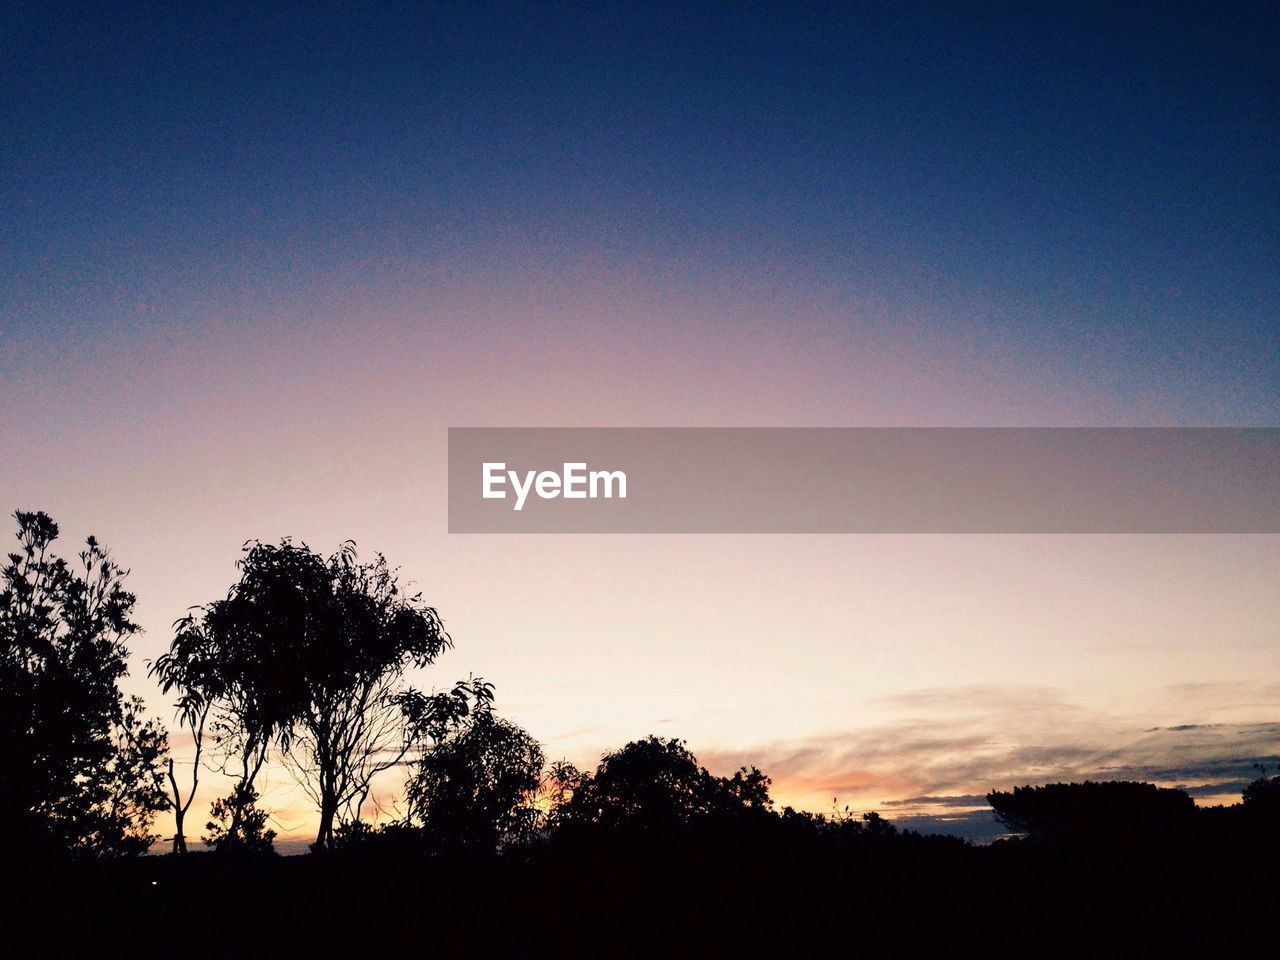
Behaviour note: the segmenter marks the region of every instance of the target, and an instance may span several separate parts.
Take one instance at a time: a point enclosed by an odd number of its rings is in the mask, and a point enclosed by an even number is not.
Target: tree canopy
[[[593,775],[579,774],[573,769],[560,775],[569,779],[568,798],[559,814],[563,822],[650,831],[668,831],[687,827],[702,818],[714,816],[734,816],[749,812],[763,813],[772,809],[768,777],[755,768],[743,768],[730,777],[715,776],[700,765],[684,741],[650,736],[605,755]]]
[[[493,712],[491,687],[482,683],[467,685],[478,692],[473,706],[454,714],[449,722],[433,730],[414,764],[406,789],[407,823],[421,826],[434,846],[458,846],[490,851],[531,836],[541,817],[534,800],[542,779],[544,757],[541,745],[523,729]],[[410,702],[408,714],[416,720],[422,716],[424,701]],[[419,722],[414,729],[425,730]]]
[[[171,649],[153,667],[166,689],[178,689],[183,719],[191,727],[207,703],[216,711],[217,744],[238,763],[238,783],[225,802],[227,821],[220,835],[231,843],[251,820],[240,809],[255,800],[254,782],[273,744],[305,790],[320,812],[316,847],[332,847],[337,825],[358,818],[375,776],[399,763],[408,749],[402,704],[407,670],[429,665],[451,642],[436,611],[417,594],[407,594],[382,555],[363,563],[349,541],[327,558],[287,539],[278,545],[251,542],[239,563],[240,578],[225,597],[198,608],[178,623]]]
[[[45,513],[16,512],[18,551],[9,554],[0,577],[0,818],[17,846],[81,854],[110,855],[142,852],[151,844],[150,824],[165,802],[160,776],[166,749],[166,736],[154,723],[143,720],[141,700],[124,697],[118,683],[127,673],[127,638],[138,629],[131,616],[136,598],[123,587],[125,573],[91,535],[74,563],[52,553],[59,528]]]
[[[1039,786],[1021,786],[1008,792],[992,791],[987,798],[999,821],[1011,830],[1034,839],[1094,842],[1172,833],[1188,828],[1196,812],[1194,801],[1182,790],[1158,787],[1149,783],[1122,781],[1097,782],[1087,781],[1081,783],[1058,783]]]

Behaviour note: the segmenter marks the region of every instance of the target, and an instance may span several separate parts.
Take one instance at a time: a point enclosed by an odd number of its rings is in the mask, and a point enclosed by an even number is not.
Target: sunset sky
[[[446,533],[446,430],[451,426],[1280,426],[1280,71],[1277,5],[981,5],[981,10],[895,3],[790,10],[785,5],[295,5],[260,15],[213,3],[182,9],[104,6],[58,16],[45,4],[8,6],[0,22],[0,507],[46,510],[62,525],[65,553],[91,532],[112,547],[139,599],[131,688],[177,728],[142,663],[165,649],[177,616],[226,592],[243,542],[292,536],[327,552],[345,538],[386,554],[440,611],[457,644],[419,682],[440,687],[473,673],[496,683],[499,709],[540,738],[549,755],[592,765],[602,751],[649,733],[681,737],[716,772],[753,762],[774,776],[776,799],[819,811],[838,804],[916,817],[964,813],[989,788],[1104,775],[1194,786],[1205,800],[1238,793],[1254,762],[1280,767],[1280,536],[465,536]],[[313,821],[285,774],[273,772],[267,795],[282,833],[306,833]]]

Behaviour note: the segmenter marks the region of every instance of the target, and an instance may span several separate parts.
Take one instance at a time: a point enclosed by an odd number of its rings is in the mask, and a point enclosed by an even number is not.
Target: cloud
[[[1208,797],[1235,796],[1241,794],[1251,781],[1246,779],[1201,784],[1196,786],[1177,785],[1192,797]]]
[[[1010,834],[1009,830],[997,821],[993,812],[990,808],[949,815],[918,815],[892,818],[894,824],[903,830],[909,830],[924,834],[936,834],[959,837],[974,843],[988,843]]]
[[[570,730],[549,738],[550,741],[578,738],[599,732],[601,728],[597,726],[587,726]]]
[[[871,704],[936,713],[946,712],[972,713],[976,710],[991,712],[1064,709],[1069,710],[1081,709],[1064,699],[1058,688],[1036,685],[989,685],[964,685],[922,688],[874,698]]]
[[[987,802],[984,794],[967,794],[955,796],[925,796],[882,801],[881,806],[894,807],[911,806],[962,807],[985,806]]]
[[[986,792],[1027,784],[1086,780],[1141,780],[1183,788],[1198,798],[1229,798],[1259,774],[1255,766],[1280,769],[1280,723],[1189,722],[1157,727],[1069,702],[1053,687],[968,686],[917,690],[879,699],[875,706],[900,713],[899,719],[864,728],[731,750],[698,751],[704,763],[719,773],[745,764],[758,766],[774,779],[774,795],[780,802],[818,811],[844,805],[889,808],[900,823],[916,815],[938,819],[947,811],[984,806]],[[1162,692],[1191,709],[1202,706],[1206,713],[1230,694],[1250,702],[1260,698],[1259,690],[1212,684],[1185,685]]]

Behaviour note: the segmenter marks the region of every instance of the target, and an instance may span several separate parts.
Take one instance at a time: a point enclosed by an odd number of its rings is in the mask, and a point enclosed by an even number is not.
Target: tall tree
[[[382,555],[361,563],[351,542],[327,558],[287,539],[278,545],[251,542],[239,564],[241,576],[225,599],[214,601],[180,622],[170,652],[155,664],[162,681],[194,703],[213,703],[216,745],[238,765],[236,788],[217,811],[217,837],[230,843],[246,825],[256,822],[254,782],[273,744],[320,812],[316,849],[331,848],[338,824],[358,818],[377,774],[399,763],[409,746],[401,703],[407,670],[428,665],[451,643],[436,612],[416,594],[406,594]]]
[[[172,848],[174,855],[187,853],[185,825],[186,817],[198,790],[206,733],[212,711],[219,700],[220,690],[215,662],[218,651],[207,633],[191,614],[175,623],[176,635],[169,651],[150,664],[149,674],[159,680],[163,693],[178,691],[179,697],[177,704],[179,723],[191,733],[194,751],[189,787],[185,796],[177,775],[175,759],[171,754],[167,764],[167,774],[170,806],[174,814],[175,826]]]
[[[151,665],[165,692],[177,692],[180,721],[191,731],[197,750],[191,785],[185,799],[171,769],[170,787],[176,819],[175,852],[185,849],[185,817],[195,793],[206,733],[211,736],[218,769],[236,779],[230,795],[215,801],[216,830],[211,828],[220,849],[261,848],[264,838],[252,827],[263,818],[254,807],[258,794],[254,785],[273,745],[287,745],[301,694],[293,674],[298,635],[309,617],[308,598],[326,589],[328,574],[322,561],[309,551],[286,543],[277,548],[250,543],[238,564],[241,576],[224,597],[194,609],[175,623],[175,634],[168,651]]]
[[[21,847],[94,855],[136,854],[145,851],[153,840],[149,829],[156,812],[165,805],[162,768],[167,746],[164,731],[142,719],[142,701],[122,695],[118,682],[127,674],[126,638],[138,630],[131,618],[135,599],[123,586],[125,573],[91,535],[74,565],[51,552],[59,528],[45,513],[15,512],[20,550],[9,555],[0,577],[0,818]]]
[[[451,642],[435,609],[423,602],[421,595],[403,593],[396,574],[379,553],[372,562],[361,562],[349,541],[325,562],[328,581],[309,598],[307,620],[299,626],[292,664],[297,688],[293,734],[285,752],[296,777],[317,804],[320,816],[315,849],[331,848],[337,824],[358,820],[376,775],[399,764],[410,747],[402,700],[410,689],[404,680],[409,669],[428,666]]]

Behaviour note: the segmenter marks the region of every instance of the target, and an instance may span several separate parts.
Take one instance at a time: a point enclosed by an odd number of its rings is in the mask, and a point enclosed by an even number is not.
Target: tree
[[[175,813],[174,852],[185,851],[185,816],[195,795],[207,727],[212,736],[221,772],[236,777],[232,793],[218,801],[213,812],[219,848],[260,845],[253,828],[258,794],[254,785],[274,744],[287,745],[301,694],[291,669],[296,655],[298,624],[307,621],[309,597],[325,590],[328,577],[323,562],[304,547],[295,547],[287,542],[276,548],[250,543],[237,565],[242,575],[223,598],[194,609],[174,624],[175,634],[168,651],[150,666],[165,693],[177,691],[180,722],[192,732],[195,748],[191,788],[184,799],[170,763],[171,805]]]
[[[403,680],[408,669],[426,667],[452,643],[435,609],[425,604],[420,594],[404,595],[395,574],[380,553],[369,563],[359,562],[353,543],[347,542],[324,563],[328,578],[320,585],[308,580],[307,618],[292,625],[295,643],[291,645],[294,692],[293,731],[285,753],[300,783],[318,805],[320,820],[315,847],[320,850],[332,847],[336,825],[358,819],[377,775],[398,765],[411,747],[402,703],[409,690]]]
[[[425,697],[415,692],[406,696],[402,702],[418,752],[406,790],[406,821],[421,827],[435,845],[458,846],[490,852],[512,842],[529,838],[540,819],[533,798],[539,787],[544,763],[543,751],[537,741],[519,726],[496,715],[492,708],[492,686],[480,680],[458,683],[451,693]]]
[[[590,780],[589,776],[569,761],[563,759],[551,762],[540,786],[540,800],[546,808],[546,823],[553,834],[562,826],[571,821],[573,812],[571,805],[573,798]]]
[[[172,755],[168,759],[169,804],[174,813],[175,827],[172,850],[174,854],[186,854],[185,818],[198,790],[200,769],[205,741],[205,732],[213,707],[220,701],[214,662],[217,652],[207,633],[196,624],[193,614],[175,623],[177,634],[169,650],[150,665],[149,674],[159,680],[162,691],[167,694],[176,689],[180,694],[177,706],[180,724],[190,730],[194,747],[190,788],[184,799]]]
[[[254,787],[238,784],[232,794],[227,797],[216,799],[211,806],[211,818],[206,825],[205,843],[218,851],[257,854],[273,853],[275,831],[267,828],[268,813],[257,806],[259,797]]]
[[[59,528],[45,513],[15,512],[20,550],[7,556],[0,592],[0,820],[11,833],[10,848],[43,849],[98,856],[144,853],[154,839],[149,832],[156,812],[165,805],[162,767],[167,748],[166,735],[154,722],[142,720],[142,701],[122,695],[118,682],[128,673],[125,639],[138,629],[131,619],[135,598],[122,586],[126,574],[91,535],[75,566],[51,553]]]
[[[1194,801],[1182,790],[1158,787],[1149,783],[1122,781],[1098,782],[1086,781],[1082,783],[1061,783],[1018,787],[1009,792],[992,791],[987,798],[998,820],[1009,829],[1033,839],[1092,843],[1099,842],[1129,842],[1169,835],[1192,827],[1196,811]]]
[[[569,767],[559,775],[558,790],[569,793],[569,799],[556,814],[563,823],[589,823],[604,827],[652,830],[668,830],[685,827],[710,817],[735,817],[749,813],[768,813],[773,807],[768,792],[769,778],[755,768],[742,768],[729,778],[715,776],[699,765],[683,740],[650,737],[629,743],[619,750],[604,756],[594,775],[583,775]]]
[[[272,746],[279,746],[283,760],[318,808],[320,819],[315,848],[331,848],[338,825],[357,819],[378,774],[399,764],[409,748],[402,705],[407,670],[430,664],[451,642],[437,613],[416,594],[406,594],[382,555],[361,563],[350,541],[327,559],[287,539],[277,545],[249,542],[239,565],[241,577],[225,598],[206,605],[179,623],[171,649],[154,667],[168,688],[180,689],[187,705],[213,704],[216,744],[239,765],[237,787],[225,801],[228,833],[235,835],[257,795],[253,786]],[[198,714],[188,712],[188,727]]]
[[[1242,794],[1242,813],[1257,826],[1271,830],[1280,829],[1280,776],[1267,777],[1264,769],[1259,766],[1260,776],[1246,786]]]

